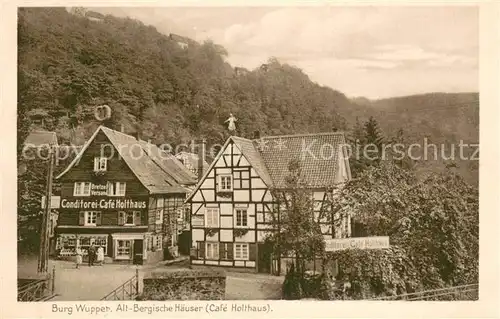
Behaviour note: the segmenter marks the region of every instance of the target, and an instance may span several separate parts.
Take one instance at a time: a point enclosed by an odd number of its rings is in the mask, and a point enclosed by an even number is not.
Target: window
[[[90,196],[91,183],[89,182],[75,182],[74,185],[74,196]]]
[[[206,259],[219,259],[219,254],[218,247],[219,247],[218,243],[211,243],[207,242],[206,245]]]
[[[247,244],[236,244],[238,243],[234,244],[234,259],[237,260],[248,260],[249,258],[249,245]]]
[[[219,191],[232,191],[233,188],[232,183],[232,175],[219,175]]]
[[[220,259],[225,260],[232,260],[232,252],[233,244],[231,243],[221,243],[220,246],[220,250],[219,255],[220,253]]]
[[[125,225],[135,225],[134,220],[134,212],[125,212]]]
[[[94,157],[94,171],[106,171],[107,169],[107,158],[103,157]]]
[[[115,183],[111,182],[107,182],[107,195],[110,196],[125,196],[126,183],[124,182],[117,182]]]
[[[117,240],[117,247],[116,254],[116,258],[126,259],[130,258],[131,252],[131,240]]]
[[[157,201],[156,219],[156,224],[160,224],[163,223],[164,202],[164,198],[158,198]]]
[[[215,208],[211,208],[207,207],[206,209],[205,222],[205,226],[208,227],[212,227],[216,228],[219,227],[219,209],[214,207]]]
[[[237,208],[235,211],[235,227],[246,227],[248,226],[247,209],[245,208]]]
[[[97,247],[102,246],[104,250],[104,254],[106,257],[107,253],[107,236],[85,236],[79,238],[79,246],[83,253],[83,254],[87,254],[89,248],[91,244],[93,244]]]
[[[85,214],[85,218],[84,225],[87,226],[93,226],[97,225],[97,221],[98,215],[100,212],[94,211],[86,211]]]

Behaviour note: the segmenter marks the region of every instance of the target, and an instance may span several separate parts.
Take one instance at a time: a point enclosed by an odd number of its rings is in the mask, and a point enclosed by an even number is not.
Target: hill
[[[314,83],[299,69],[272,58],[260,67],[253,70],[236,69],[226,62],[227,53],[224,48],[211,42],[199,43],[181,36],[160,34],[155,28],[132,19],[100,15],[96,17],[75,10],[70,13],[63,8],[24,8],[19,10],[18,33],[19,64],[18,69],[19,132],[27,132],[26,112],[40,112],[46,115],[46,129],[57,131],[60,142],[81,145],[99,125],[93,116],[94,106],[106,104],[113,109],[112,117],[105,125],[118,129],[123,125],[127,132],[138,132],[143,139],[149,139],[154,143],[169,143],[174,146],[203,136],[210,143],[222,143],[228,135],[224,120],[232,113],[238,118],[236,135],[252,138],[255,131],[265,135],[331,131],[335,129],[351,131],[358,121],[365,122],[371,115],[377,120],[384,135],[389,141],[402,127],[406,142],[421,143],[424,138],[433,143],[457,143],[461,140],[475,144],[479,137],[478,93],[462,94],[435,93],[378,100],[362,98],[350,99],[340,92]],[[460,168],[470,181],[477,181],[477,162],[460,162]],[[443,168],[446,160],[421,164],[425,169],[438,170]]]
[[[419,166],[422,171],[435,171],[443,168],[450,160],[442,160],[441,151],[447,159],[452,153],[455,147],[455,163],[462,174],[469,182],[478,183],[478,160],[465,160],[460,158],[459,151],[459,143],[472,145],[464,148],[464,157],[471,157],[477,148],[471,144],[479,144],[479,93],[429,93],[425,94],[374,100],[363,98],[351,99],[357,106],[353,108],[354,112],[349,114],[342,113],[352,126],[357,119],[362,122],[373,116],[378,122],[381,129],[387,137],[395,137],[399,129],[403,130],[406,144],[417,143],[422,146],[432,144],[438,146],[439,160],[420,161]],[[422,156],[423,150],[415,149],[414,153]],[[431,146],[429,151],[433,151]]]
[[[339,114],[339,109],[347,109],[353,104],[342,93],[315,84],[299,69],[271,58],[265,65],[250,72],[240,73],[225,61],[227,53],[224,48],[211,42],[200,43],[174,35],[168,36],[160,33],[154,28],[135,20],[104,16],[91,20],[83,14],[70,13],[63,8],[25,8],[19,10],[19,107],[28,112],[41,108],[48,112],[47,128],[55,130],[63,142],[81,144],[98,125],[92,116],[95,105],[107,104],[113,109],[112,118],[108,125],[118,129],[122,124],[128,132],[138,131],[142,137],[156,143],[169,143],[173,145],[203,136],[211,143],[221,143],[228,136],[224,121],[232,112],[237,118],[238,136],[252,137],[257,130],[263,134],[287,134],[291,133],[329,131],[333,128],[347,129],[345,121]]]

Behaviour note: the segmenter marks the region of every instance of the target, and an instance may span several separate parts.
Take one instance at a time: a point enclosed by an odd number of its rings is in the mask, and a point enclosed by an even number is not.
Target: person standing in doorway
[[[96,249],[93,243],[92,243],[89,248],[88,251],[88,263],[89,267],[93,265],[96,253]]]

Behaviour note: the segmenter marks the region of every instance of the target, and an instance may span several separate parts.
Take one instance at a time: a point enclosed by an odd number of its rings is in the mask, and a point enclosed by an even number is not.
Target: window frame
[[[234,190],[234,186],[233,175],[231,174],[219,174],[218,177],[218,191],[221,192],[231,192]],[[228,188],[222,188],[223,182],[222,183],[223,178],[228,178],[230,182],[230,187]],[[224,185],[227,185],[227,183],[224,183]]]
[[[246,207],[235,207],[234,210],[234,228],[248,228],[248,208]],[[245,225],[238,225],[238,212],[244,212],[245,216]],[[243,217],[241,220],[243,221]]]
[[[135,211],[124,211],[124,226],[135,226]],[[127,223],[127,220],[130,213],[132,217],[132,223]]]
[[[109,182],[109,180],[106,184],[106,192],[107,196],[114,197],[121,197],[125,196],[126,190],[126,182]],[[120,190],[120,185],[123,185],[123,193],[119,193],[118,190]],[[113,191],[111,193],[110,190],[110,184],[111,186]]]
[[[157,201],[157,209],[155,215],[155,224],[161,224],[163,223],[164,215],[165,199],[163,198],[158,198]],[[159,204],[160,200],[162,204],[160,206]]]
[[[97,226],[97,214],[100,212],[98,211],[84,211],[84,226]],[[92,217],[96,218],[95,219],[95,222],[91,223],[88,222],[89,218],[89,216],[92,216],[91,219],[92,221]]]
[[[205,227],[208,228],[219,228],[219,226],[220,212],[219,207],[206,207],[205,212]],[[215,212],[216,216],[216,224],[209,224],[209,219],[208,217],[209,213],[214,214]],[[214,219],[212,215],[211,217],[212,221]]]
[[[94,171],[96,172],[107,171],[107,161],[108,159],[106,157],[96,156],[94,158]]]
[[[208,260],[219,260],[219,243],[217,242],[205,242],[205,259]],[[209,257],[209,246],[212,247],[210,251],[211,253]],[[217,254],[215,256],[215,252],[216,249]],[[212,248],[216,247],[215,248],[215,250]]]
[[[73,196],[90,196],[91,192],[92,184],[91,182],[74,182],[73,189]],[[87,185],[88,183],[88,191],[89,192],[85,193],[85,185]],[[78,193],[77,191],[78,189]]]
[[[233,246],[233,259],[236,260],[248,261],[249,259],[249,243],[234,243]],[[239,245],[242,249],[240,252],[241,252],[241,256],[237,256],[238,251],[236,247]],[[243,256],[243,251],[243,247],[246,247],[246,257]]]

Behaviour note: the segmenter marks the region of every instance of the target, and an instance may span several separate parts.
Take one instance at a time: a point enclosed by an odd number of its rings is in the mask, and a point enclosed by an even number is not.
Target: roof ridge
[[[284,135],[264,136],[258,139],[254,139],[251,141],[258,141],[262,138],[272,139],[273,138],[280,138],[299,137],[319,136],[334,135],[345,135],[345,131],[337,131],[335,132],[330,132],[310,133],[292,134]]]
[[[242,137],[236,136],[230,136],[231,139],[238,139],[243,140],[249,142],[253,142],[253,140]]]

